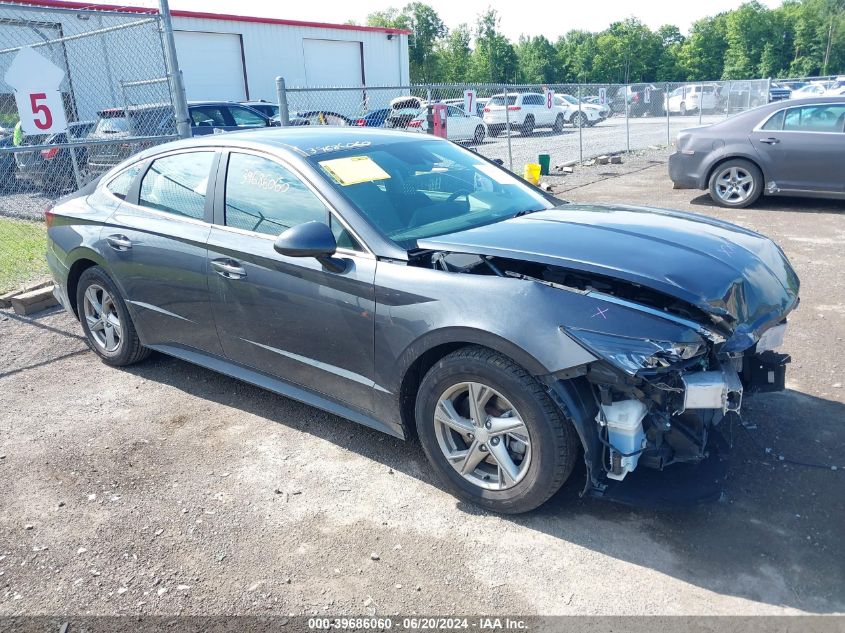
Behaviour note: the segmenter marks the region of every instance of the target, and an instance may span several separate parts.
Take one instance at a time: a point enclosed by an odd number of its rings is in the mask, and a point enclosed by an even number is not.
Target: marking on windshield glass
[[[597,308],[597,312],[590,317],[592,318],[600,316],[606,320],[607,319],[606,314],[609,310],[609,309],[610,308],[606,309]]]
[[[332,144],[320,147],[314,147],[303,150],[305,152],[309,155],[328,153],[350,149],[358,149],[367,147],[371,145],[371,141],[350,141],[352,142]]]
[[[284,181],[283,177],[276,177],[253,170],[247,170],[243,172],[240,184],[252,186],[259,189],[280,193],[284,193],[288,191],[290,187],[289,183]]]

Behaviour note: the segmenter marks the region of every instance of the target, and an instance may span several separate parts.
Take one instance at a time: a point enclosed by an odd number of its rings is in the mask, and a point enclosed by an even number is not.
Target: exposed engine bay
[[[756,392],[784,390],[787,355],[774,352],[782,341],[787,320],[769,326],[747,349],[724,345],[735,331],[730,319],[650,288],[624,280],[537,262],[483,255],[422,250],[410,264],[459,274],[490,275],[527,281],[636,308],[695,332],[688,340],[674,342],[637,338],[635,331],[628,337],[565,326],[560,328],[599,359],[553,377],[548,383],[553,391],[555,381],[579,379],[589,385],[595,413],[593,420],[574,421],[584,445],[588,472],[587,490],[599,495],[609,480],[620,481],[639,467],[661,470],[675,463],[699,462],[707,458],[708,441],[730,416],[740,415],[744,396]]]

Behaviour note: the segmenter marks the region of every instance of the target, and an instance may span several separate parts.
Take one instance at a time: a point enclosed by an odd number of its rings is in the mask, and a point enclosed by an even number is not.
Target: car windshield
[[[389,238],[407,250],[415,249],[417,240],[494,223],[521,213],[552,208],[551,202],[510,173],[480,158],[472,152],[443,141],[414,141],[391,142],[314,155],[309,158],[324,174],[327,181],[353,204],[379,229]]]
[[[561,98],[571,104],[577,105],[578,103],[577,99],[570,95],[566,94],[561,94]]]

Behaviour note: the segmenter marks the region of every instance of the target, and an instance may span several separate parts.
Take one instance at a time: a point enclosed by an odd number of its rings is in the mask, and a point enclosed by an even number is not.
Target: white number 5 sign
[[[28,135],[64,132],[67,128],[67,122],[62,99],[59,89],[65,72],[47,59],[30,48],[23,48],[17,53],[4,78],[6,82],[13,88],[23,133]]]

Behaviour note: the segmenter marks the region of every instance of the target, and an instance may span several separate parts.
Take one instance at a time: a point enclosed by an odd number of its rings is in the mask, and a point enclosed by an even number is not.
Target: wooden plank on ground
[[[58,304],[53,294],[53,285],[14,296],[11,300],[12,307],[17,314],[22,315],[28,315],[41,311]]]

